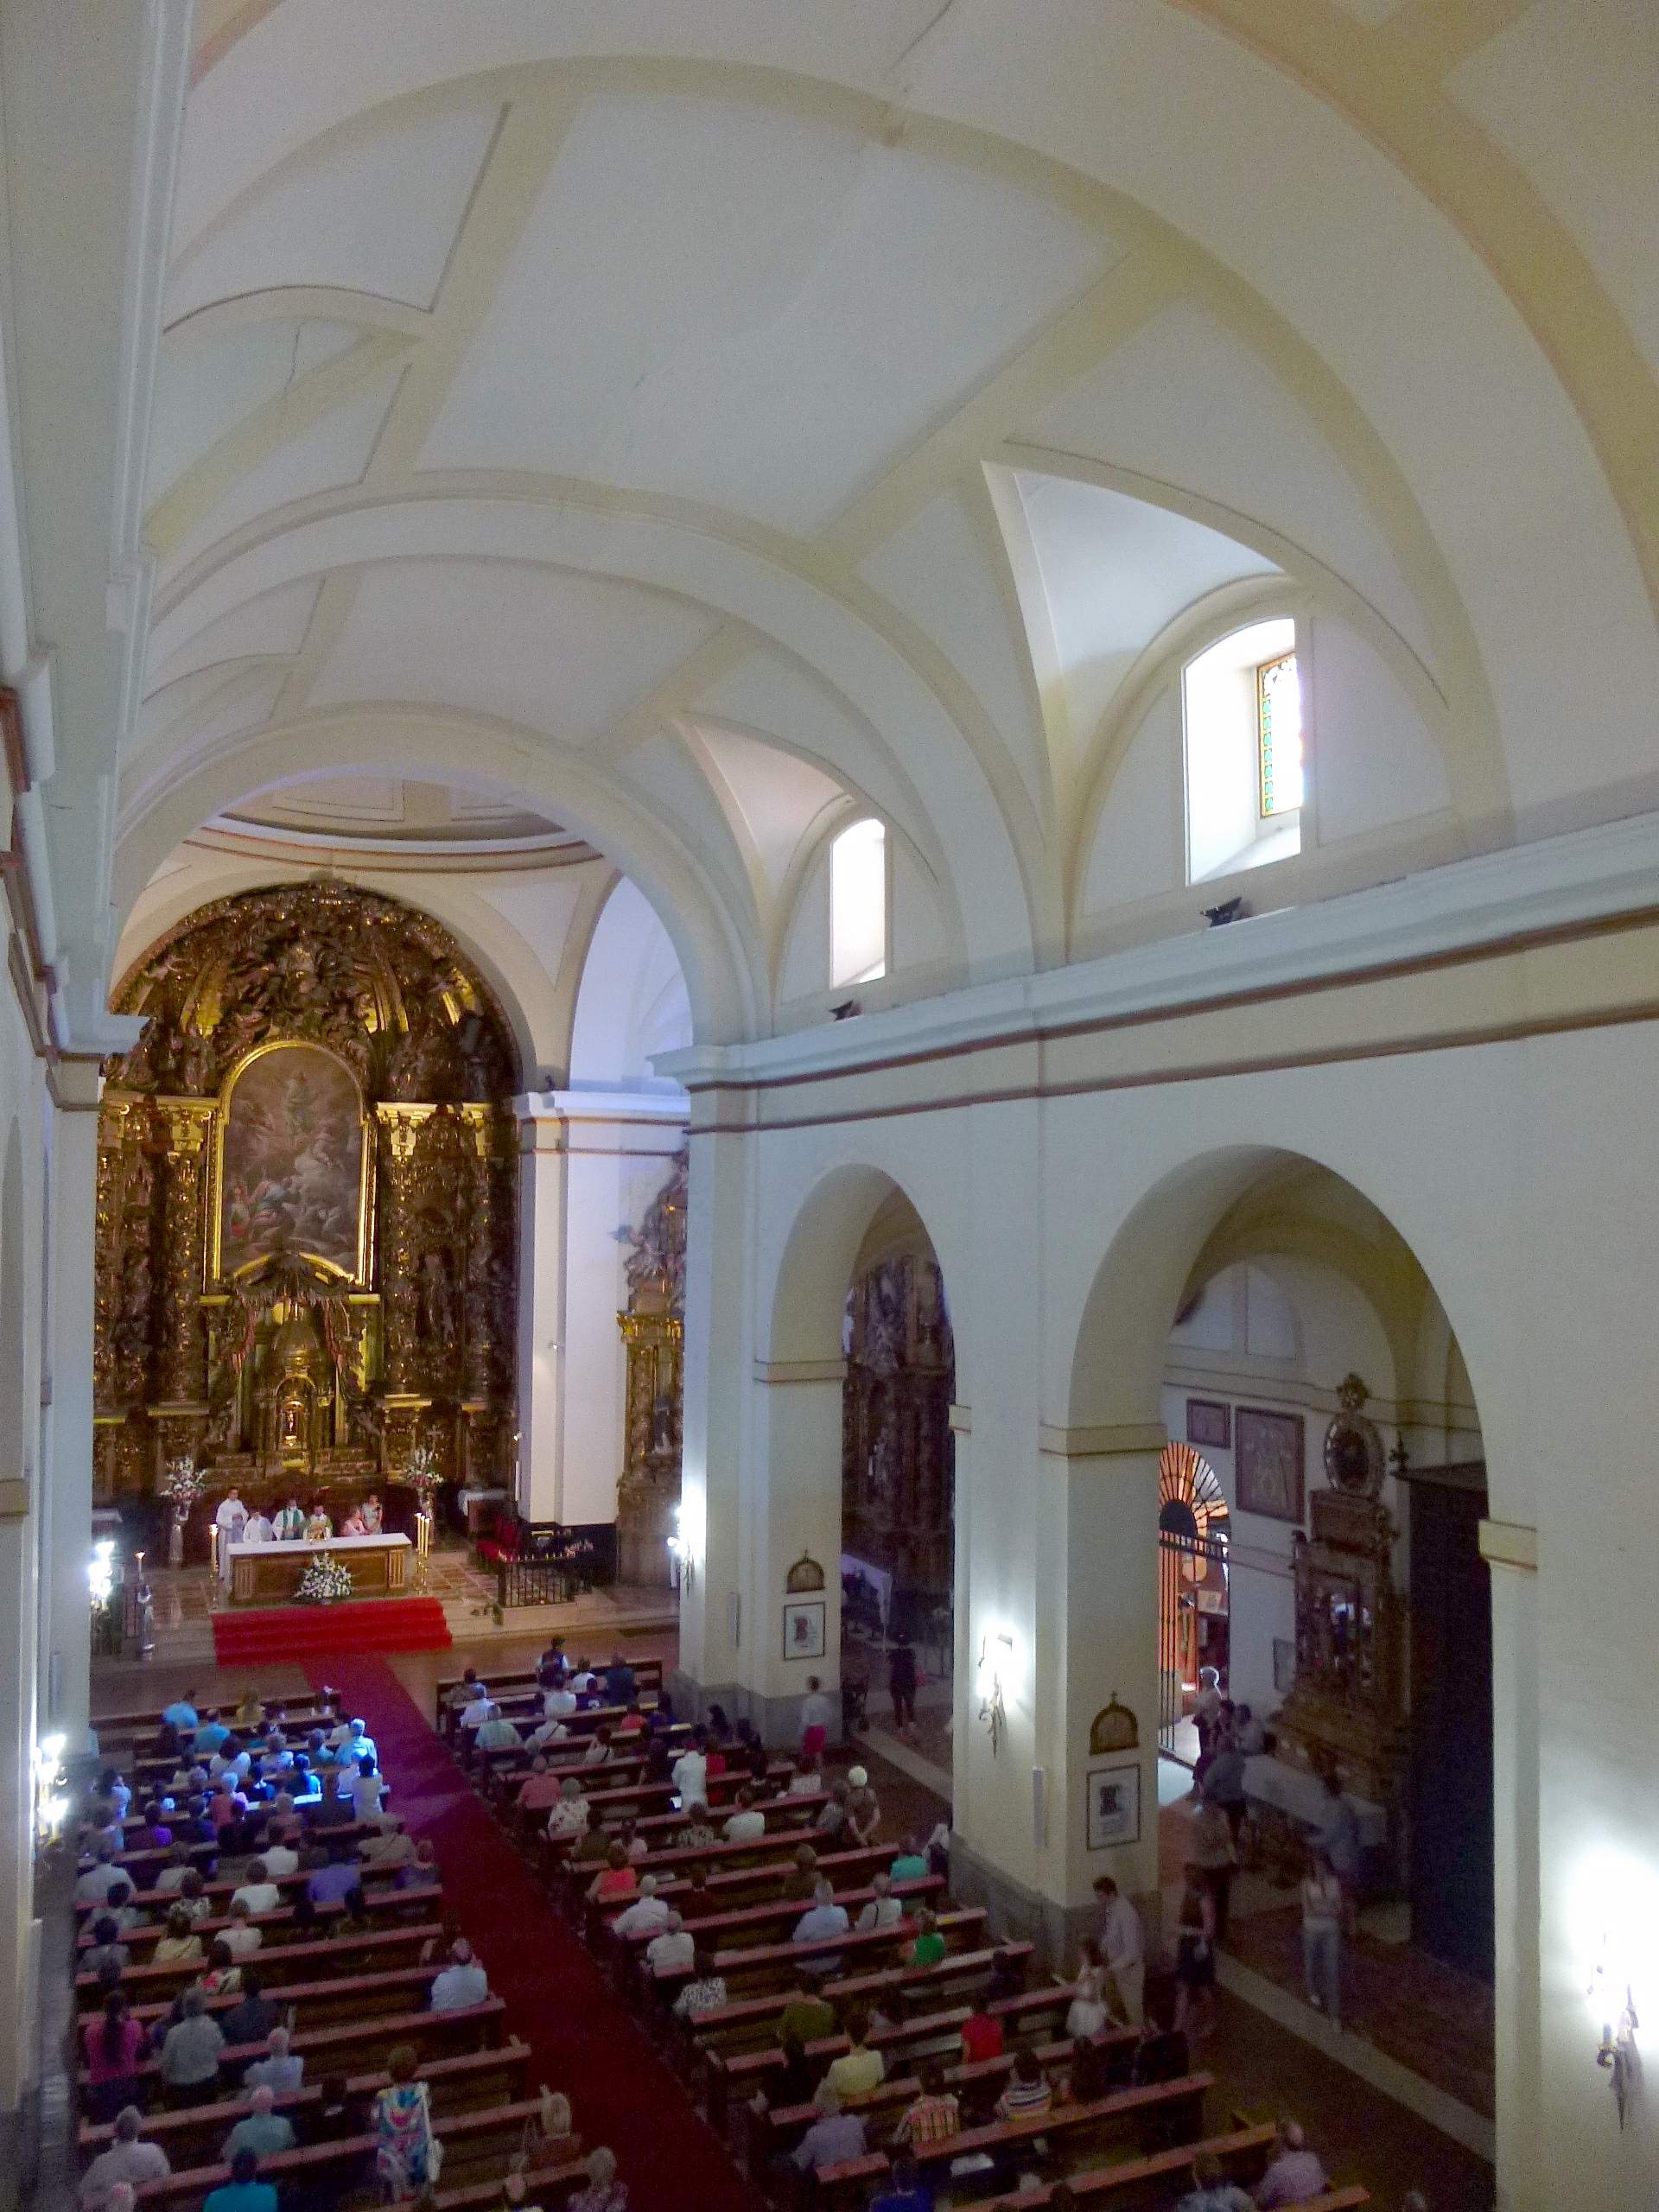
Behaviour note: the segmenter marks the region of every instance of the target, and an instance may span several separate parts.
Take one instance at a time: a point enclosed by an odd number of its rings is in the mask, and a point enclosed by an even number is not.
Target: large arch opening
[[[1122,1228],[1092,1291],[1072,1374],[1074,1424],[1139,1421],[1166,1432],[1160,1529],[1142,1532],[1148,1572],[1160,1579],[1160,1881],[1168,1927],[1180,1927],[1188,1866],[1212,1858],[1197,1886],[1217,1916],[1223,1986],[1262,1977],[1296,2006],[1306,1998],[1299,1885],[1311,1845],[1336,1856],[1351,1917],[1342,1955],[1342,2024],[1480,2113],[1493,2110],[1493,1904],[1491,1592],[1478,1537],[1487,1492],[1479,1417],[1454,1327],[1415,1253],[1383,1213],[1344,1178],[1302,1156],[1255,1147],[1205,1156],[1166,1178]],[[1203,1487],[1211,1499],[1204,1527],[1174,1492]],[[1421,2021],[1431,2013],[1443,2029],[1426,2051]]]

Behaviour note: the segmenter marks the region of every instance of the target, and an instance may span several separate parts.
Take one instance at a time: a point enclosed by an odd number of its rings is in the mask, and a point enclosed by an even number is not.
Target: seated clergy
[[[309,1541],[327,1541],[334,1534],[332,1522],[320,1503],[313,1505],[304,1527],[304,1540]]]

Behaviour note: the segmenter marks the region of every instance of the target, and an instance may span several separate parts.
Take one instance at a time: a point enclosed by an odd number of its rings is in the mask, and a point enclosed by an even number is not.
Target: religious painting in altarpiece
[[[521,1086],[518,1051],[504,1009],[445,930],[417,909],[333,881],[316,881],[219,900],[189,915],[143,956],[113,995],[116,1010],[145,1019],[137,1044],[106,1065],[99,1142],[95,1364],[98,1497],[105,1503],[151,1497],[168,1463],[188,1458],[206,1472],[208,1506],[234,1482],[246,1501],[319,1503],[336,1522],[371,1488],[388,1493],[388,1522],[406,1516],[397,1485],[417,1445],[429,1445],[445,1481],[510,1481],[516,1395],[517,1153],[511,1099]]]

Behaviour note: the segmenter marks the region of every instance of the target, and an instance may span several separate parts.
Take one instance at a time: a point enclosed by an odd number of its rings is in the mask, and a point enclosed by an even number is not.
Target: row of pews
[[[296,1808],[309,1843],[359,1860],[365,1927],[334,1934],[346,1907],[334,1901],[297,1912],[309,1870],[274,1877],[279,1904],[253,1918],[261,1947],[245,1961],[289,2028],[291,2054],[304,2060],[302,2086],[275,2101],[299,2138],[296,2147],[261,2158],[259,2177],[277,2185],[284,2205],[376,2203],[372,2110],[391,2053],[401,2044],[416,2050],[444,2158],[435,2201],[442,2212],[498,2206],[509,2164],[529,2147],[528,2196],[553,2212],[588,2184],[579,2143],[543,2144],[539,2086],[531,2083],[531,2048],[511,2033],[504,2001],[493,1995],[467,2009],[432,2012],[428,2000],[454,1935],[441,1886],[404,1889],[362,1848],[385,1833],[378,1823],[315,1822],[315,1806]],[[227,2046],[221,2051],[218,2094],[212,2101],[168,2108],[154,2047],[139,2070],[143,2139],[165,2151],[172,2172],[139,2190],[139,2203],[159,2212],[194,2212],[230,2172],[219,2152],[226,2135],[251,2108],[242,2075],[268,2052],[263,2041]],[[156,1886],[168,1849],[118,1850],[114,1863],[133,1885],[140,1920],[121,1936],[130,1956],[117,1986],[157,2049],[175,2003],[201,1974],[201,1963],[155,1959],[176,1892]],[[164,1788],[177,1758],[156,1751],[161,1716],[142,1712],[100,1722],[101,1759],[124,1773],[137,1803]],[[83,2031],[102,2013],[110,1983],[83,1963],[101,1905],[76,1904],[74,2061],[84,2114],[91,2101]],[[230,1924],[227,1909],[246,1859],[216,1866],[217,1844],[192,1845],[209,1910],[194,1925],[205,1953]],[[353,2130],[334,2140],[308,2142],[329,2076],[345,2080]],[[332,1706],[295,1704],[282,1722],[290,1745],[336,1718]],[[113,2122],[83,2116],[78,2135],[84,2166],[113,2141]],[[207,2013],[222,2018],[242,2000],[235,1990],[207,1998]]]
[[[745,2168],[775,2202],[858,2212],[889,2177],[892,2130],[920,2091],[918,2068],[937,2061],[962,2108],[962,2133],[914,2153],[926,2181],[945,2186],[953,2161],[979,2155],[1012,2171],[1035,2164],[1065,2178],[1079,2201],[1110,2212],[1166,2207],[1187,2183],[1195,2156],[1213,2153],[1230,2180],[1247,2188],[1260,2178],[1274,2150],[1274,2128],[1243,2120],[1213,2130],[1205,2117],[1217,2085],[1205,2071],[1144,2085],[1131,2080],[1140,2036],[1116,2026],[1089,2040],[1096,2095],[1059,2102],[1039,2119],[999,2121],[993,2114],[1019,2049],[1033,2050],[1058,2088],[1080,2066],[1078,2045],[1065,2032],[1071,1987],[1034,1974],[1033,1946],[995,1938],[984,1907],[956,1905],[938,1874],[893,1885],[904,1916],[893,1926],[796,1945],[791,1932],[810,1903],[810,1879],[827,1878],[854,1924],[896,1851],[893,1842],[818,1853],[810,1869],[800,1863],[826,1793],[788,1794],[791,1764],[774,1761],[766,1779],[766,1833],[741,1841],[681,1846],[675,1839],[686,1822],[669,1783],[647,1778],[645,1754],[629,1751],[595,1769],[584,1765],[588,1741],[617,1715],[601,1707],[565,1718],[569,1739],[547,1747],[547,1777],[579,1777],[595,1825],[608,1837],[644,1842],[636,1871],[651,1875],[725,1986],[726,2003],[688,2015],[675,2004],[698,1968],[648,1963],[649,1930],[620,1931],[627,1898],[599,1904],[588,1894],[597,1863],[546,1834],[544,1804],[525,1808],[530,1755],[480,1750],[459,1719],[451,1683],[439,1684],[437,1721],[493,1809]],[[867,2154],[802,2177],[791,2158],[819,2113],[779,2094],[788,2065],[779,2024],[805,1976],[842,2018],[861,2009],[882,2021],[868,2037],[887,2066],[881,2086],[844,2104],[865,2120]],[[1007,2056],[963,2063],[961,2027],[979,2006],[1001,2019]],[[490,1697],[527,1726],[541,1710],[532,1676],[491,1678]],[[933,1914],[945,1956],[921,1967],[908,1963],[923,1905]],[[710,1824],[721,1826],[747,1769],[709,1778]],[[851,2047],[845,2033],[810,2044],[806,2056],[820,2075]],[[1366,2204],[1365,2190],[1351,2187],[1319,2200],[1319,2212]],[[1047,2184],[995,2202],[1037,2209],[1051,2201]],[[676,1746],[688,1732],[678,1726],[664,1732]]]

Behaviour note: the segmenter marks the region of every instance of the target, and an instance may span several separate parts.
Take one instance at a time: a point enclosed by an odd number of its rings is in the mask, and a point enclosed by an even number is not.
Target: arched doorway
[[[948,1710],[948,1680],[954,1641],[954,1442],[949,1416],[955,1389],[954,1339],[942,1269],[923,1222],[903,1191],[894,1190],[876,1211],[855,1259],[843,1315],[841,1575],[842,1585],[843,1674],[856,1696],[861,1682],[871,1684],[873,1715],[880,1719],[893,1653],[916,1649],[925,1691],[916,1724],[905,1731],[922,1741]]]
[[[1332,1774],[1358,1829],[1357,1923],[1348,1951],[1344,2024],[1478,2113],[1493,2110],[1491,1669],[1489,1580],[1477,1541],[1486,1498],[1480,1423],[1454,1329],[1415,1253],[1384,1213],[1345,1179],[1314,1161],[1265,1147],[1208,1154],[1167,1176],[1126,1218],[1095,1281],[1073,1374],[1070,1418],[1084,1433],[1155,1427],[1173,1440],[1160,1468],[1160,1668],[1186,1681],[1192,1644],[1166,1552],[1192,1546],[1198,1523],[1181,1475],[1198,1458],[1211,1470],[1225,1503],[1228,1644],[1222,1687],[1266,1733],[1248,1757],[1246,1869],[1234,1887],[1227,1954],[1300,2005],[1304,1993],[1294,1878],[1324,1817],[1323,1777]],[[1179,1884],[1186,1846],[1179,1821],[1192,1777],[1173,1771],[1165,1798],[1160,1877],[1167,1892]],[[1440,2024],[1432,2052],[1420,2032],[1426,2013]]]
[[[1159,1588],[1160,1752],[1189,1767],[1195,1764],[1198,1742],[1191,1716],[1203,1667],[1214,1667],[1221,1678],[1227,1673],[1229,1630],[1227,1553],[1230,1522],[1225,1497],[1213,1468],[1189,1444],[1171,1440],[1160,1456]]]

